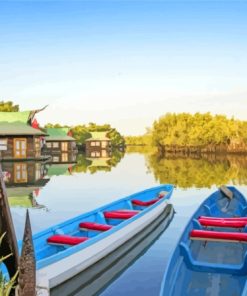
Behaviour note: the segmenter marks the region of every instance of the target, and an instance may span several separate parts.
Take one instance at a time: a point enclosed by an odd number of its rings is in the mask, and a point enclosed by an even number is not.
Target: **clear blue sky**
[[[0,100],[13,100],[24,109],[38,108],[49,103],[49,108],[39,116],[40,123],[57,122],[74,125],[91,121],[99,123],[109,123],[116,127],[124,134],[140,134],[158,117],[167,112],[204,112],[221,113],[247,120],[246,108],[247,94],[247,1],[88,1],[0,1]]]

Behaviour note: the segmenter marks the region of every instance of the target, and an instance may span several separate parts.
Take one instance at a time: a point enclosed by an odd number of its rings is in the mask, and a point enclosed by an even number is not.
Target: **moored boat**
[[[168,263],[161,287],[160,296],[193,296],[197,295],[218,296],[247,295],[247,284],[246,280],[247,272],[247,204],[245,197],[234,187],[222,187],[206,199],[192,216],[179,240],[175,249]]]
[[[38,295],[49,295],[51,290],[65,282],[70,280],[126,243],[141,232],[156,219],[161,215],[168,206],[168,201],[171,196],[173,189],[173,185],[161,185],[123,198],[90,212],[81,215],[57,225],[51,227],[33,236],[37,270],[36,275],[37,289]]]
[[[169,225],[174,216],[174,210],[172,204],[168,204],[161,215],[158,217],[144,229],[127,242],[112,252],[110,254],[83,271],[75,277],[70,280],[65,282],[51,290],[51,296],[84,296],[99,295],[114,281],[140,257],[144,255],[144,254],[155,241],[159,238]],[[147,266],[146,272],[151,273],[154,272]]]

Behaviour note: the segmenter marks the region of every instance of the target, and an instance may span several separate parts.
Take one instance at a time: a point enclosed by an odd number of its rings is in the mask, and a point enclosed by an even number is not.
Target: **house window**
[[[40,139],[39,138],[35,138],[35,148],[36,150],[40,150]]]
[[[95,142],[91,142],[91,146],[96,146],[96,143]]]
[[[19,164],[15,163],[17,164],[14,164],[14,179],[15,183],[27,183],[27,164],[25,163]]]
[[[61,146],[62,151],[68,151],[68,142],[63,142],[62,141]]]
[[[7,150],[7,138],[5,139],[0,139],[0,151]]]
[[[100,146],[101,145],[100,141],[96,141],[98,142],[95,142],[95,146]]]
[[[62,153],[62,162],[68,162],[68,153]]]
[[[51,148],[52,146],[53,145],[49,142],[46,143],[47,148]]]
[[[102,155],[100,156],[104,157],[107,157],[107,151],[105,150],[103,150],[101,151]]]
[[[106,148],[107,146],[107,141],[102,141],[102,146],[101,144],[102,148]]]
[[[26,158],[27,154],[27,139],[23,138],[15,138],[14,141],[14,157],[17,158]]]
[[[35,163],[35,180],[37,180],[41,179],[41,164],[39,163]]]
[[[98,151],[93,151],[95,152],[91,152],[91,157],[100,157],[100,152]]]
[[[59,156],[53,156],[52,159],[53,162],[59,162]]]
[[[53,148],[59,148],[59,143],[57,142],[53,142]]]
[[[40,139],[39,138],[35,138],[35,151],[36,157],[40,157],[41,147],[40,143]]]

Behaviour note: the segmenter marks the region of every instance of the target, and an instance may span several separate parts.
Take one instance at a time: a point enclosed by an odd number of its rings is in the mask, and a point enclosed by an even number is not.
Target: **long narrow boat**
[[[61,296],[65,295],[76,296],[85,296],[98,295],[128,268],[140,257],[144,255],[144,254],[154,242],[165,230],[168,227],[174,216],[174,210],[172,204],[168,204],[168,206],[164,209],[163,213],[144,229],[127,242],[112,252],[110,254],[94,264],[72,279],[56,287],[51,290],[51,296]],[[150,274],[153,271],[149,269]]]
[[[151,223],[161,215],[168,206],[168,201],[171,196],[173,189],[173,185],[161,185],[129,196],[118,200],[95,210],[49,228],[33,236],[37,270],[36,277],[38,295],[50,295],[51,290],[65,282],[70,280],[88,268],[120,247],[145,229]]]
[[[247,203],[245,198],[238,190],[233,187],[223,187],[208,197],[202,204],[194,214],[187,225],[171,257],[166,270],[161,287],[160,296],[176,296],[174,295],[193,296],[197,295],[204,296],[220,296],[247,295],[247,244]]]

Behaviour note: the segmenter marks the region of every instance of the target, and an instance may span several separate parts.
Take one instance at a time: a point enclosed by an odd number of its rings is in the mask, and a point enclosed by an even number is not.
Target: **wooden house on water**
[[[41,160],[49,158],[41,154],[41,150],[44,137],[46,133],[39,129],[37,122],[34,118],[35,114],[41,110],[34,110],[36,111],[13,112],[0,112],[0,160],[19,160]]]
[[[91,138],[90,138],[85,141],[86,145],[86,157],[93,158],[106,158],[110,157],[111,151],[111,140],[106,136],[107,132],[91,132]]]
[[[55,163],[72,163],[76,162],[77,147],[76,146],[76,140],[73,138],[69,128],[47,128],[46,131],[48,135],[45,138],[44,152],[52,156],[52,162]]]

